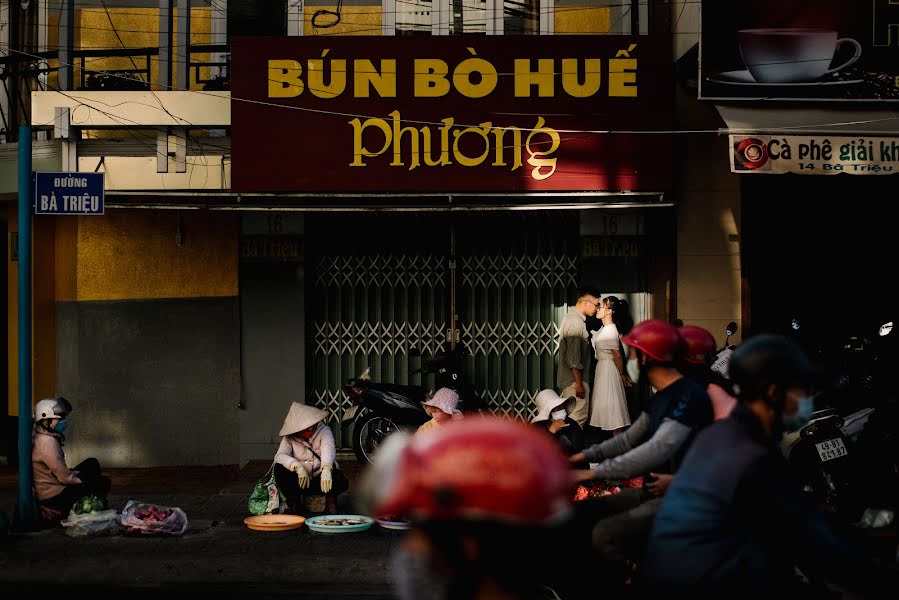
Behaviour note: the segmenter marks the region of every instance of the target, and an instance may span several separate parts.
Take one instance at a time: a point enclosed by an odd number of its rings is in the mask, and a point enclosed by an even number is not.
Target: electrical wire
[[[663,135],[712,133],[719,134],[725,131],[733,133],[743,133],[755,130],[725,130],[719,129],[659,130],[614,130],[558,129],[557,133],[610,134],[659,134]],[[316,114],[365,119],[383,118],[379,116],[365,115],[356,113],[316,109],[238,97],[232,95],[229,100],[257,105],[267,106]],[[899,120],[899,116],[872,119],[818,124],[812,125],[788,127],[780,127],[781,130],[791,130],[816,129],[841,126],[852,126],[888,122]],[[409,119],[403,119],[402,123],[413,124],[443,126],[442,121],[432,121]],[[197,90],[179,90],[173,86],[163,86],[172,90],[211,96],[221,99],[218,94]],[[477,127],[477,125],[464,124],[458,123],[453,126],[461,128]],[[9,49],[13,53],[34,57],[35,55],[16,50]],[[514,127],[500,129],[517,129],[524,132],[534,129]],[[141,103],[129,100],[115,106],[131,103]],[[81,103],[84,107],[93,108],[89,104]],[[193,127],[188,123],[185,127]]]
[[[557,14],[561,12],[581,11],[611,8],[621,8],[625,9],[610,29],[614,27],[629,15],[633,3],[626,1],[616,4],[606,4],[595,6],[574,6],[558,7],[554,9]],[[480,24],[489,21],[503,21],[505,16],[486,16],[468,21],[463,20],[463,24]],[[128,12],[112,7],[116,14],[126,14],[136,16],[152,16],[153,12]],[[150,29],[131,30],[119,28],[118,32],[129,33],[160,33],[160,30]],[[369,22],[360,22],[355,24],[370,26],[363,30],[354,30],[353,33],[382,31],[382,27],[371,27]],[[84,25],[71,25],[75,29],[86,29],[104,31],[112,31],[106,27],[96,27]],[[217,18],[225,18],[228,14],[227,10],[219,8],[212,2],[209,8],[210,12],[217,12],[225,16]],[[101,9],[92,3],[83,3],[75,2],[76,8],[79,4],[83,6],[82,10]],[[397,4],[403,4],[419,7],[424,7],[420,3],[404,0],[393,0]],[[327,28],[336,25],[314,25],[313,20],[314,15],[303,22],[309,22],[316,28]],[[378,14],[392,14],[396,15],[407,14],[408,11],[382,11]],[[700,4],[702,0],[683,0],[682,13],[684,7],[688,4]],[[210,16],[191,14],[191,20],[214,18]],[[256,13],[244,13],[238,12],[231,16],[242,16],[249,17],[256,16]],[[538,12],[533,12],[533,19],[538,21],[540,16]],[[338,6],[342,6],[343,0],[335,0]],[[55,27],[64,28],[68,27],[60,23]],[[154,8],[148,8],[147,11],[159,11]],[[371,14],[360,10],[359,14]],[[325,10],[320,13],[334,12]],[[380,5],[371,5],[374,9]],[[595,32],[599,34],[610,32]]]

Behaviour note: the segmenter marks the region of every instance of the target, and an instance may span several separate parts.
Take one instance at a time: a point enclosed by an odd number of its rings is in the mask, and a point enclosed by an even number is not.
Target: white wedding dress
[[[597,363],[593,383],[589,425],[610,431],[630,425],[630,419],[624,387],[621,376],[615,364],[612,350],[620,350],[619,334],[617,328],[613,323],[604,326],[594,334],[592,341]]]

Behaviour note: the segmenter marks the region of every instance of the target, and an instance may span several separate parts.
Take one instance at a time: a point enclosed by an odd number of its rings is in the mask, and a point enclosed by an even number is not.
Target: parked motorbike
[[[725,332],[726,336],[723,346],[716,352],[716,356],[711,367],[713,371],[717,372],[726,378],[729,378],[728,373],[730,360],[734,352],[736,346],[729,343],[729,339],[736,333],[738,327],[736,322],[732,321],[727,325]]]
[[[426,397],[426,389],[421,386],[371,382],[369,367],[360,376],[349,380],[343,388],[344,392],[354,404],[343,414],[342,427],[345,435],[352,426],[352,445],[357,458],[362,463],[371,462],[374,452],[387,436],[401,430],[414,430],[430,419],[422,404]],[[456,390],[460,396],[459,409],[464,413],[485,410],[488,406],[475,392],[472,386],[462,376],[465,351],[461,349],[441,352],[433,359],[423,361],[421,368],[410,371],[410,375],[419,374],[435,374],[435,388],[448,387]]]
[[[899,501],[899,434],[894,427],[899,413],[896,398],[885,395],[872,396],[872,391],[881,389],[873,378],[877,356],[871,350],[871,339],[853,336],[841,348],[846,355],[833,366],[839,370],[831,374],[831,384],[815,397],[816,410],[808,423],[797,432],[788,435],[784,449],[803,489],[832,519],[833,524],[845,534],[859,542],[874,556],[888,561],[895,558],[896,527],[895,511]],[[879,331],[881,339],[891,332],[891,324],[884,324]]]

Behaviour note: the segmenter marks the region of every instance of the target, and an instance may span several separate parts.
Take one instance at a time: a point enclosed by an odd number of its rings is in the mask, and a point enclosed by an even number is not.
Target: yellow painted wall
[[[82,49],[105,48],[158,48],[159,12],[157,8],[130,8],[109,8],[108,13],[102,9],[81,9],[75,17],[81,29],[81,42],[78,47]],[[209,8],[191,8],[191,44],[211,44],[211,12]],[[93,70],[122,69],[146,68],[146,57],[130,57],[92,58],[86,67]],[[158,57],[152,56],[150,82],[157,81],[158,65]],[[193,54],[190,58],[192,62],[208,62],[209,54]],[[175,48],[175,55],[183,53],[184,48]],[[175,33],[177,33],[177,9],[175,15]],[[192,84],[190,89],[201,89],[198,85]],[[203,75],[208,77],[208,69],[204,69]]]
[[[125,8],[109,8],[108,13],[102,9],[84,9],[77,11],[75,19],[81,33],[80,43],[76,47],[83,49],[128,48],[156,48],[159,44],[159,9],[129,7]],[[147,67],[147,56],[131,56],[133,57],[88,58],[85,67],[90,70],[102,70],[143,69]],[[210,8],[191,8],[191,33],[190,40],[192,44],[211,44],[211,12]],[[84,130],[81,135],[85,138],[122,137],[122,131]],[[155,145],[155,131],[135,130],[129,134],[140,139],[149,146]],[[150,56],[150,71],[149,80],[153,89],[157,89],[158,71],[158,56]],[[211,58],[207,52],[190,55],[190,62],[208,62]],[[188,78],[190,89],[199,90],[203,86],[194,82],[195,75],[192,68]],[[209,67],[200,69],[200,78],[209,79]],[[74,77],[76,82],[80,81],[80,66],[76,65]],[[185,49],[176,47],[174,51],[176,59]],[[176,81],[178,65],[174,65],[172,80]],[[175,10],[175,24],[173,36],[177,33],[177,10]]]
[[[55,395],[55,318],[57,301],[74,301],[216,297],[237,295],[239,221],[237,215],[202,211],[173,211],[115,210],[101,217],[35,217],[33,237],[33,399]],[[17,293],[18,262],[8,261],[8,410],[11,415],[18,415],[18,322]],[[6,205],[8,233],[17,230],[17,205],[11,202]],[[178,247],[176,238],[180,219],[183,242]]]
[[[35,218],[33,222],[32,245],[33,249],[32,262],[32,399],[53,395],[55,391],[55,309],[54,286],[55,272],[55,228],[52,219]],[[8,330],[7,341],[8,371],[8,415],[18,416],[18,263],[8,258],[7,274]],[[18,230],[17,203],[11,202],[6,205],[8,229],[7,244],[12,232]]]
[[[316,29],[312,27],[312,17],[317,10],[325,10],[336,11],[336,6],[329,7],[321,6],[306,7],[304,9],[304,35],[308,36],[323,35],[380,35],[382,30],[382,10],[380,6],[357,6],[341,8],[341,21],[336,26],[322,29]],[[331,18],[327,16],[320,20],[325,23],[330,22]]]
[[[56,312],[55,289],[55,227],[58,217],[34,216],[33,221],[32,287],[33,291],[32,304],[33,395],[36,400],[56,394],[56,369],[55,318]]]
[[[564,6],[555,8],[554,21],[556,34],[585,34],[608,33],[611,25],[611,9],[607,7]]]
[[[101,217],[79,217],[77,240],[76,299],[80,301],[136,299],[215,297],[237,296],[237,279],[239,220],[235,215],[202,211],[172,211],[114,210]],[[183,242],[178,246],[176,238],[180,219]]]
[[[56,221],[55,250],[55,300],[60,301],[72,301],[77,299],[77,271],[78,259],[77,244],[78,218],[61,218]]]
[[[17,306],[17,292],[18,288],[17,281],[18,274],[17,263],[12,261],[8,254],[7,261],[7,304],[8,310],[7,339],[8,375],[7,379],[8,387],[8,415],[18,415],[18,378],[17,347],[18,343],[17,326],[18,313]],[[11,245],[12,238],[11,233],[18,230],[17,215],[17,203],[13,201],[6,204],[5,208],[7,223],[7,244]]]

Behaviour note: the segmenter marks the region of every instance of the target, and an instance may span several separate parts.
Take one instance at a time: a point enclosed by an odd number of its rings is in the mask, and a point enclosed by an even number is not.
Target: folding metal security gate
[[[373,380],[433,387],[433,378],[407,375],[422,359],[432,357],[454,337],[469,351],[465,373],[495,411],[522,417],[532,414],[532,398],[538,390],[554,386],[558,323],[574,291],[578,277],[578,215],[555,210],[551,212],[442,214],[438,213],[322,215],[307,219],[307,264],[314,268],[307,293],[311,336],[311,389],[314,402],[331,413],[334,426],[349,404],[340,386],[369,366]],[[422,358],[410,357],[409,350],[418,349]]]

